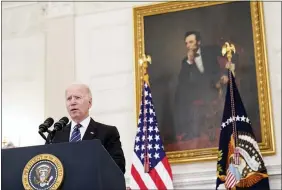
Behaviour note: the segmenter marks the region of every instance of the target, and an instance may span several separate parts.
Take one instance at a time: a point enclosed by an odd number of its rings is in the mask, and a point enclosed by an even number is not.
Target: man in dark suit
[[[217,60],[218,56],[220,56],[221,51],[220,47],[214,46],[201,46],[201,37],[199,32],[192,31],[185,34],[185,42],[187,50],[187,56],[183,59],[176,89],[175,98],[175,109],[174,116],[175,124],[178,134],[182,134],[184,140],[192,139],[199,136],[201,132],[203,132],[205,126],[209,125],[208,120],[209,115],[212,115],[213,107],[214,106],[213,101],[219,97],[219,88],[221,83],[227,84],[228,78],[221,70]],[[213,115],[209,118],[214,118]]]
[[[66,89],[65,93],[67,110],[71,118],[71,122],[61,131],[57,132],[53,140],[53,143],[70,142],[75,142],[83,140],[99,139],[105,148],[119,167],[124,174],[125,172],[125,159],[120,140],[120,136],[118,131],[116,127],[107,125],[94,121],[89,115],[89,110],[92,105],[92,96],[89,87],[83,84],[73,84]]]

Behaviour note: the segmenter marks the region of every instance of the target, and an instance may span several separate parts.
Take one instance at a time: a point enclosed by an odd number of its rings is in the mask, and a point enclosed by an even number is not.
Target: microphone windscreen
[[[50,117],[48,118],[44,121],[44,125],[45,124],[49,127],[53,125],[54,121],[54,119]]]
[[[65,125],[68,124],[69,120],[67,117],[64,117],[59,120],[63,122],[64,122]]]

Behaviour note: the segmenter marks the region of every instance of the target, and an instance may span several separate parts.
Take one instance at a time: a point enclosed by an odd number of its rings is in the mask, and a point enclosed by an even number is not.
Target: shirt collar
[[[201,49],[199,47],[196,53],[200,56],[201,54]]]
[[[82,126],[79,128],[87,128],[90,122],[90,116],[89,116],[82,121],[80,123]],[[72,120],[71,125],[71,129],[75,129],[73,128],[78,124],[76,122]]]

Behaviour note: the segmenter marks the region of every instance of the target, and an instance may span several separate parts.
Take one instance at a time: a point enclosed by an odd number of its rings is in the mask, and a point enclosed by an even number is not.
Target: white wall
[[[40,137],[38,137],[36,129],[38,128],[38,124],[44,119],[44,109],[45,89],[44,84],[45,72],[44,68],[45,62],[45,36],[41,29],[42,18],[39,14],[36,18],[38,10],[35,4],[31,5],[27,7],[20,7],[6,10],[2,9],[2,101],[2,137],[6,137],[14,142],[15,145],[27,146],[38,143],[42,143]]]
[[[64,101],[64,88],[74,80],[74,46],[73,25],[74,21],[73,16],[64,18],[50,17],[50,12],[47,8],[52,6],[52,4],[29,2],[3,2],[2,7],[2,71],[3,75],[2,88],[2,98],[3,102],[2,119],[2,137],[11,141],[17,146],[26,146],[43,144],[44,140],[38,135],[38,127],[47,117],[51,116],[56,120],[67,114]],[[52,11],[52,15],[59,13]]]
[[[108,12],[104,12],[93,15],[76,17],[76,33],[76,75],[77,79],[90,85],[93,95],[93,107],[90,113],[96,120],[117,126],[121,135],[122,143],[126,158],[131,157],[133,148],[134,136],[136,125],[135,107],[134,80],[133,47],[132,49],[132,18],[127,15],[131,15],[131,9],[119,10]],[[129,171],[129,160],[127,160],[126,170]]]
[[[2,129],[3,135],[14,141],[16,146],[20,145],[24,146],[31,145],[35,143],[40,143],[40,138],[38,138],[36,127],[44,118],[44,92],[44,43],[45,45],[44,36],[39,34],[30,37],[6,40],[3,40],[2,49],[3,47],[2,56],[3,63],[2,72],[3,70],[2,86],[3,92],[2,97],[3,121],[2,119],[3,131]],[[30,138],[31,135],[35,138]]]
[[[16,3],[3,4],[3,18],[7,25],[3,25],[3,75],[11,64],[30,64],[33,73],[37,73],[29,84],[30,89],[37,89],[30,92],[21,88],[24,76],[28,76],[29,69],[25,68],[20,71],[12,71],[7,80],[3,77],[3,132],[3,136],[8,135],[13,139],[24,139],[22,133],[11,133],[10,119],[15,115],[25,116],[21,108],[29,106],[30,124],[26,122],[26,129],[32,139],[38,139],[38,135],[33,132],[48,115],[57,118],[67,115],[64,105],[64,88],[75,79],[89,84],[93,92],[93,106],[91,113],[95,120],[118,126],[127,163],[127,178],[130,171],[131,158],[136,127],[135,102],[133,20],[132,6],[141,5],[137,2],[117,2],[80,3],[66,2],[52,3],[32,3],[28,4]],[[264,157],[270,177],[272,189],[281,189],[281,61],[281,8],[280,3],[270,2],[264,2],[270,83],[271,88],[274,124],[276,138],[277,154],[273,156]],[[175,188],[215,188],[215,177],[216,161],[209,162],[172,165]],[[40,143],[36,140],[20,142],[21,146]],[[17,17],[28,18],[25,25],[16,21]],[[13,80],[17,86],[12,85],[8,79]],[[31,16],[21,16],[15,17],[19,14],[26,14]],[[32,104],[32,100],[36,100],[39,104]],[[32,114],[31,110],[37,110],[36,114]],[[19,129],[19,124],[12,128]],[[15,58],[16,55],[24,58]],[[9,21],[13,16],[15,20]],[[24,50],[29,51],[23,55]],[[16,50],[13,46],[19,46]],[[33,52],[37,49],[37,55]],[[24,48],[24,43],[28,48]],[[13,101],[9,98],[13,96]],[[27,61],[23,60],[28,57]]]

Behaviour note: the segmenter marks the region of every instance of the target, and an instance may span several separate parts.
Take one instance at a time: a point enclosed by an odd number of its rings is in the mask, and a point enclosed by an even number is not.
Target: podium
[[[53,177],[46,178],[49,182],[45,181],[46,184],[55,180],[61,177],[62,181],[59,189],[64,190],[76,190],[80,189],[87,190],[117,189],[122,190],[126,190],[125,179],[122,172],[108,153],[98,140],[86,140],[75,143],[61,143],[37,146],[24,147],[9,149],[2,149],[2,160],[1,169],[2,176],[1,189],[9,190],[24,189],[23,182],[23,170],[27,171],[25,167],[26,166],[30,167],[30,172],[25,172],[27,176],[27,180],[32,183],[39,182],[34,185],[42,185],[40,189],[46,189],[43,184],[44,172],[47,172],[48,175]],[[59,160],[53,160],[49,166],[55,167],[58,163],[62,163],[62,168],[58,167],[56,170],[52,169],[45,169],[49,167],[44,162],[44,156],[41,156],[42,161],[35,166],[34,164],[40,161],[39,159],[32,159],[39,155],[52,155]],[[61,169],[63,169],[63,176],[60,176],[62,173]]]

